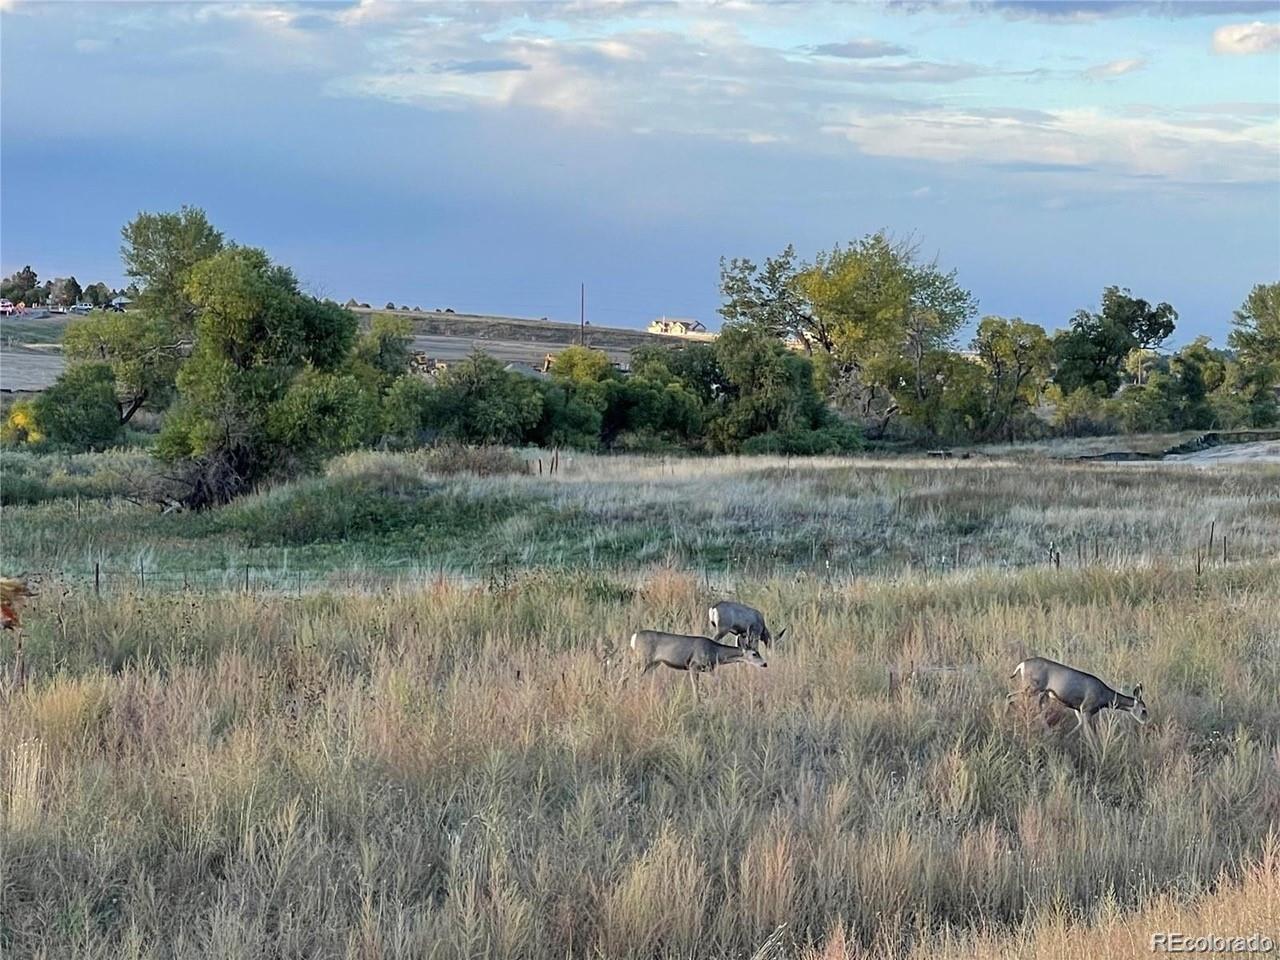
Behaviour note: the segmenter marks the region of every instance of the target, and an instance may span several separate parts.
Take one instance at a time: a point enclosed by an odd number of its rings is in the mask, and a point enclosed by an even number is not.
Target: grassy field
[[[1189,468],[989,462],[575,459],[555,475],[455,475],[424,456],[363,455],[336,462],[325,478],[286,485],[207,516],[166,516],[118,499],[146,473],[140,460],[117,454],[68,460],[5,459],[4,564],[58,569],[94,556],[122,564],[144,553],[157,577],[188,566],[304,557],[317,576],[295,591],[281,574],[252,591],[109,582],[100,598],[80,579],[49,576],[25,611],[21,653],[11,632],[0,641],[0,952],[23,957],[929,957],[1148,956],[1150,932],[1273,933],[1280,882],[1280,475],[1273,467]],[[790,629],[765,670],[728,666],[703,681],[703,702],[670,670],[638,677],[625,641],[637,627],[702,631],[708,603],[729,590]],[[1095,742],[1068,732],[1075,718],[1003,704],[1012,665],[1033,652],[1083,665],[1126,690],[1142,681],[1152,723],[1104,715]],[[1194,562],[1210,525],[1228,535],[1229,561]],[[391,579],[372,575],[404,551]]]
[[[97,563],[114,578],[136,579],[139,563],[159,579],[237,583],[248,565],[256,582],[281,586],[329,582],[334,571],[371,582],[429,579],[441,572],[485,579],[531,568],[637,570],[655,563],[702,572],[762,577],[777,569],[821,577],[981,567],[1009,568],[1047,562],[1053,550],[1063,565],[1193,564],[1196,550],[1220,552],[1225,534],[1229,559],[1273,558],[1280,539],[1280,466],[1263,464],[1207,470],[1178,465],[1062,463],[981,457],[967,460],[726,458],[682,459],[565,455],[555,476],[515,459],[510,472],[481,477],[455,473],[430,455],[360,453],[336,461],[325,476],[277,486],[214,513],[165,515],[143,502],[153,468],[145,451],[74,457],[0,454],[6,523],[0,559],[6,569],[40,570],[83,581]]]

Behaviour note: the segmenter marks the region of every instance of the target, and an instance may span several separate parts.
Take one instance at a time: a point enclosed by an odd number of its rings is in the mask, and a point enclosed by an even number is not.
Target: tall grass
[[[921,957],[947,945],[992,956],[1032,954],[1076,922],[1092,923],[1100,939],[1133,910],[1164,910],[1239,884],[1275,883],[1258,866],[1280,813],[1280,672],[1275,602],[1280,564],[1259,562],[1195,572],[1184,565],[1013,571],[974,569],[938,576],[740,578],[735,591],[790,628],[765,671],[725,667],[707,680],[700,705],[675,673],[636,675],[624,639],[638,626],[699,631],[712,596],[699,572],[663,566],[633,577],[536,571],[485,585],[439,580],[370,593],[108,595],[46,586],[27,613],[27,684],[7,687],[0,703],[0,950],[22,957],[749,957],[766,943],[774,955]],[[1125,688],[1141,680],[1154,718],[1146,728],[1105,714],[1095,742],[1065,733],[1075,718],[1003,707],[1011,665],[1032,652],[1076,662]]]
[[[336,460],[325,475],[283,484],[207,514],[167,514],[117,498],[82,502],[64,499],[7,507],[0,561],[9,569],[48,570],[69,578],[88,576],[95,563],[128,580],[142,563],[154,573],[189,582],[234,580],[250,565],[259,581],[281,586],[323,578],[329,571],[364,571],[392,581],[442,571],[485,578],[497,571],[540,567],[632,570],[663,564],[720,574],[762,577],[779,568],[819,577],[1041,564],[1058,557],[1064,565],[1194,564],[1197,550],[1220,558],[1225,535],[1229,561],[1274,557],[1280,540],[1280,467],[1260,465],[1204,470],[1175,465],[1039,463],[986,459],[964,461],[752,458],[676,459],[565,455],[556,474],[508,473],[510,457],[467,466],[488,476],[457,475],[453,464],[422,455],[363,453]]]

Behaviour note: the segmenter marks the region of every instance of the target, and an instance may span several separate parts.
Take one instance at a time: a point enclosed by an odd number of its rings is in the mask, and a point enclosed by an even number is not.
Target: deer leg
[[[714,642],[720,642],[722,638],[729,634],[731,631],[723,627],[719,627],[712,638]]]
[[[1067,732],[1071,733],[1081,729],[1084,725],[1084,714],[1079,710],[1075,710],[1077,718],[1077,725]]]
[[[695,704],[700,702],[700,695],[698,681],[699,670],[695,669],[691,669],[689,672],[690,683],[692,688]]]
[[[658,665],[658,661],[652,661],[648,663],[641,669],[640,674],[642,676],[647,673]]]

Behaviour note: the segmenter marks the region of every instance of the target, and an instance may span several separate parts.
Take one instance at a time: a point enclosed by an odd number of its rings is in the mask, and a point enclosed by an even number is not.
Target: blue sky
[[[913,238],[980,298],[981,310],[1059,327],[1113,282],[1179,309],[1179,343],[1205,332],[1219,340],[1252,284],[1280,279],[1280,1],[1155,2],[641,3],[31,3],[0,1],[0,267],[119,283],[119,227],[139,211],[198,204],[230,238],[265,248],[321,296],[576,320],[579,282],[587,283],[590,320],[635,327],[662,313],[714,321],[720,256],[764,257],[793,242],[804,256],[880,228]]]

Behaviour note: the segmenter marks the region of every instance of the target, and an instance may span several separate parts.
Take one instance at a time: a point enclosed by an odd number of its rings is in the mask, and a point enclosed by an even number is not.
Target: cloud
[[[1237,55],[1255,54],[1280,49],[1280,23],[1266,23],[1256,21],[1251,23],[1227,25],[1215,30],[1213,36],[1213,51],[1218,54]]]
[[[531,69],[530,65],[520,61],[508,59],[478,59],[474,60],[457,60],[434,64],[433,69],[438,72],[464,74],[497,73],[515,71],[527,71]]]
[[[852,62],[842,63],[835,68],[840,79],[862,83],[954,83],[982,76],[990,75],[996,72],[988,68],[968,63],[948,63],[923,60],[912,60],[900,62],[880,63],[868,63]]]
[[[853,59],[870,59],[906,55],[909,51],[905,47],[895,44],[870,38],[860,38],[843,42],[827,43],[810,48],[812,53],[824,56]]]
[[[1084,71],[1084,77],[1095,80],[1103,80],[1115,78],[1146,68],[1147,62],[1144,58],[1131,58],[1112,61],[1092,67]]]
[[[1085,23],[1124,17],[1149,17],[1175,19],[1237,15],[1261,15],[1275,11],[1275,0],[966,0],[891,0],[889,7],[905,13],[942,12],[967,15],[975,13],[995,13],[1012,20],[1034,20],[1059,24]]]
[[[1045,119],[1027,120],[1011,112],[1005,115],[939,107],[904,113],[874,114],[852,110],[844,122],[826,125],[827,132],[844,137],[866,154],[949,163],[980,164],[1016,172],[1075,174],[1090,173],[1090,186],[1100,185],[1099,171],[1121,178],[1147,178],[1189,183],[1274,183],[1280,149],[1280,122],[1224,124],[1112,115],[1093,109],[1071,109],[1045,113]]]

